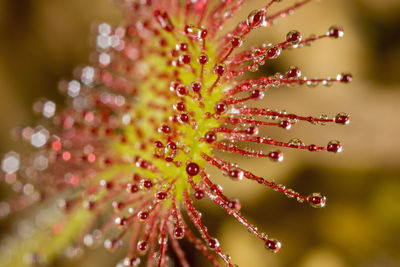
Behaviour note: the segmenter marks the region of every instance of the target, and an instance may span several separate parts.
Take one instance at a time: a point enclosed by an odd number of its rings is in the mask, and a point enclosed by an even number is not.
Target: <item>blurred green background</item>
[[[298,65],[306,76],[333,76],[343,71],[351,71],[354,76],[353,84],[311,88],[305,87],[272,89],[263,100],[255,105],[288,110],[294,113],[319,116],[322,112],[334,117],[339,111],[351,114],[351,124],[347,126],[313,126],[303,122],[289,131],[278,129],[263,129],[261,133],[285,141],[297,136],[307,143],[324,144],[333,139],[342,140],[345,150],[339,155],[288,150],[282,163],[274,164],[264,160],[225,156],[260,175],[284,184],[302,193],[320,192],[328,196],[327,208],[317,210],[250,182],[234,183],[225,181],[213,168],[214,179],[222,184],[227,194],[241,199],[243,213],[262,230],[279,239],[283,244],[282,250],[275,256],[265,250],[262,243],[247,232],[244,228],[218,208],[205,201],[199,207],[211,232],[218,237],[224,248],[241,267],[265,266],[328,267],[360,266],[373,267],[400,266],[400,126],[399,122],[400,108],[400,2],[396,0],[324,0],[314,2],[298,11],[292,16],[280,20],[278,25],[268,29],[261,29],[250,35],[247,44],[281,41],[289,30],[297,29],[306,36],[312,33],[324,33],[332,24],[341,24],[345,29],[345,37],[338,40],[322,40],[309,47],[284,53],[279,59],[261,69],[261,74],[272,74],[277,71],[283,72],[291,65]],[[0,0],[0,153],[21,147],[18,143],[9,142],[10,130],[17,125],[32,125],[35,120],[31,107],[34,100],[44,97],[63,103],[57,91],[58,80],[70,78],[74,66],[85,63],[91,50],[91,26],[97,22],[120,22],[121,12],[108,0]],[[81,258],[73,262],[62,259],[53,266],[113,266],[124,255],[104,253],[103,249],[91,250]],[[244,19],[251,10],[261,6],[266,1],[255,0],[247,2],[234,19]],[[184,242],[188,256],[195,266],[208,266],[200,254]],[[278,8],[294,1],[283,1]]]

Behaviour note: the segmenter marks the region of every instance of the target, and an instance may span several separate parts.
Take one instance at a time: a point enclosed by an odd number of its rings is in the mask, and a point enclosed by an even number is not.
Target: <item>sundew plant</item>
[[[269,91],[280,86],[323,85],[329,86],[335,83],[349,83],[353,76],[344,72],[331,78],[310,78],[303,76],[299,67],[291,66],[274,75],[250,79],[248,73],[258,71],[259,66],[267,64],[288,50],[301,48],[321,39],[336,39],[343,36],[343,27],[332,26],[324,33],[307,37],[295,30],[283,34],[280,42],[253,46],[248,50],[241,47],[249,33],[263,27],[269,27],[312,0],[306,0],[284,7],[277,13],[269,12],[272,5],[283,5],[277,0],[271,0],[252,12],[233,28],[227,23],[245,0],[121,0],[116,2],[125,10],[122,25],[114,26],[104,23],[97,25],[96,48],[90,58],[91,63],[74,71],[75,79],[60,82],[59,89],[66,97],[66,104],[60,107],[50,100],[41,100],[34,104],[34,110],[44,117],[36,127],[20,127],[14,132],[16,137],[31,144],[35,149],[23,157],[13,151],[5,154],[1,163],[3,183],[9,184],[14,193],[0,204],[0,216],[5,216],[37,208],[35,220],[25,223],[23,241],[8,237],[3,240],[0,265],[13,267],[48,264],[62,255],[73,257],[82,253],[85,247],[103,246],[108,250],[124,249],[125,255],[115,266],[191,266],[191,260],[186,257],[179,240],[186,239],[215,266],[234,266],[235,255],[229,256],[215,235],[202,222],[202,215],[196,208],[196,203],[207,197],[257,238],[269,252],[276,253],[281,249],[281,243],[248,221],[240,212],[242,206],[238,199],[223,193],[223,188],[214,182],[207,171],[213,168],[218,170],[233,183],[250,182],[316,208],[323,208],[327,198],[318,192],[304,195],[241,167],[223,157],[225,153],[236,153],[250,160],[254,157],[280,162],[284,159],[283,151],[294,148],[313,152],[340,152],[343,148],[339,141],[333,140],[323,144],[306,144],[296,137],[288,142],[258,135],[260,127],[277,127],[286,130],[308,123],[317,125],[331,123],[343,125],[349,123],[349,115],[342,113],[329,117],[325,115],[316,117],[251,106]],[[258,144],[258,150],[245,148],[248,143]],[[54,212],[53,205],[63,212]]]

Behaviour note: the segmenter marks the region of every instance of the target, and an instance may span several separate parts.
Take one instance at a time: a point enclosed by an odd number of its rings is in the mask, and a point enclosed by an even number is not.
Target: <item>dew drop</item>
[[[288,32],[286,36],[286,41],[291,45],[297,45],[301,42],[302,38],[302,37],[301,33],[295,30],[291,30],[293,31]]]
[[[159,191],[155,194],[155,198],[158,200],[165,200],[167,197],[167,193],[164,191]]]
[[[204,198],[204,191],[202,190],[196,190],[194,193],[194,197],[199,200]]]
[[[216,141],[217,137],[215,132],[211,131],[210,131],[206,133],[204,137],[204,140],[208,143],[210,144]]]
[[[214,109],[217,114],[221,114],[227,111],[228,108],[226,104],[222,102],[219,102],[215,104]]]
[[[265,248],[274,253],[276,253],[280,250],[281,246],[281,244],[278,240],[272,239],[268,239],[265,243]]]
[[[233,36],[231,40],[231,43],[232,47],[237,48],[235,47],[239,47],[241,46],[243,42],[241,37],[239,36]]]
[[[276,46],[274,47],[273,47],[267,50],[266,54],[268,58],[274,59],[278,57],[279,56],[281,52],[281,48],[277,46]]]
[[[291,66],[287,72],[286,75],[289,78],[297,78],[301,76],[301,71],[298,67],[292,66]]]
[[[247,25],[251,27],[252,28],[257,28],[261,26],[264,20],[264,15],[265,15],[263,11],[259,10],[253,10],[248,16],[246,21]]]
[[[264,98],[264,93],[262,91],[258,90],[253,90],[251,93],[251,98],[258,100],[260,100]]]
[[[214,67],[214,73],[219,76],[221,76],[225,73],[226,69],[226,65],[222,63],[218,63],[220,64],[216,64]]]
[[[335,123],[341,124],[345,125],[350,123],[350,118],[348,114],[344,113],[340,113],[336,115],[335,119]]]
[[[234,199],[229,201],[228,202],[227,204],[229,208],[236,211],[240,211],[241,207],[240,201],[238,199]]]
[[[327,151],[336,153],[340,153],[342,150],[342,145],[339,141],[335,140],[333,140],[329,142],[327,146]]]
[[[307,148],[309,151],[313,152],[318,150],[318,146],[314,144],[310,144]]]
[[[188,94],[188,88],[184,85],[180,84],[182,85],[178,85],[176,88],[176,92],[179,97],[183,97]]]
[[[348,83],[352,81],[352,75],[349,73],[342,73],[338,75],[337,75],[336,79],[338,79],[336,80],[344,83]]]
[[[283,120],[279,123],[279,127],[283,128],[287,130],[289,130],[291,128],[292,122],[291,124],[290,120]]]
[[[180,61],[184,64],[189,64],[191,60],[191,56],[186,54],[185,55],[181,55],[179,58]]]
[[[256,135],[260,132],[259,131],[258,127],[254,126],[252,126],[245,129],[246,134],[251,135]]]
[[[321,208],[325,206],[326,204],[326,197],[321,195],[320,193],[311,193],[307,198],[307,199],[312,207],[317,208]]]
[[[344,30],[342,26],[338,25],[334,25],[330,27],[327,34],[328,36],[334,38],[338,38],[343,37],[344,33]]]
[[[269,158],[274,161],[277,162],[282,162],[284,157],[283,152],[282,152],[278,150],[277,151],[273,151],[268,154]]]
[[[149,215],[149,212],[145,211],[140,211],[137,215],[137,217],[142,221],[146,221],[144,220],[148,219]]]
[[[219,241],[215,238],[210,238],[208,241],[208,246],[211,250],[215,250],[216,249],[220,246]]]
[[[196,175],[200,172],[200,168],[198,164],[193,162],[192,162],[188,164],[187,164],[186,168],[186,172],[191,176],[195,176]]]
[[[148,246],[147,242],[142,240],[143,241],[139,241],[137,244],[137,249],[141,252],[139,253],[143,253],[147,250]]]
[[[175,228],[173,233],[175,238],[178,239],[182,239],[184,236],[184,229],[181,227],[177,227]]]
[[[198,58],[198,63],[202,65],[204,65],[208,63],[208,59],[209,60],[207,55],[203,54],[204,55],[200,55]]]
[[[207,30],[203,27],[196,27],[192,25],[186,25],[185,28],[185,34],[190,37],[193,38],[195,38],[201,40],[205,38],[206,38],[207,34],[208,34]]]
[[[198,94],[200,93],[202,88],[202,84],[199,82],[195,81],[191,83],[190,87],[192,91]]]
[[[127,219],[121,217],[117,217],[114,222],[115,222],[116,225],[121,226],[125,226],[127,223]]]
[[[244,173],[242,170],[238,169],[231,169],[228,174],[230,178],[234,181],[239,181],[243,179]]]

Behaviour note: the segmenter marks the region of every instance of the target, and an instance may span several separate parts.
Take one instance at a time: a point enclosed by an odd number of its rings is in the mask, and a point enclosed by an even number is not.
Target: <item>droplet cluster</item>
[[[272,0],[262,8],[251,12],[246,19],[231,30],[222,26],[245,1],[221,1],[212,5],[207,1],[120,1],[120,5],[128,11],[125,25],[117,27],[104,23],[97,26],[96,49],[91,58],[91,64],[76,69],[74,79],[59,83],[59,90],[67,99],[66,107],[57,107],[54,102],[44,99],[34,104],[34,110],[48,120],[42,125],[21,128],[14,132],[16,137],[31,144],[36,150],[25,158],[14,152],[6,153],[1,164],[4,180],[20,197],[0,203],[0,217],[21,210],[35,203],[57,198],[58,207],[63,210],[66,218],[53,227],[54,240],[62,239],[63,233],[73,230],[74,244],[64,244],[65,249],[77,246],[94,247],[101,244],[110,251],[115,251],[127,241],[127,254],[116,266],[137,266],[142,263],[152,266],[171,266],[170,253],[175,253],[182,266],[190,266],[178,241],[184,239],[190,242],[215,266],[220,266],[219,258],[228,266],[234,266],[230,256],[221,249],[223,245],[210,233],[202,222],[202,214],[195,208],[196,202],[207,197],[239,222],[251,233],[261,240],[267,250],[276,253],[281,249],[281,243],[258,229],[241,215],[242,203],[238,199],[225,195],[221,186],[214,183],[205,166],[217,168],[234,183],[249,180],[279,192],[302,203],[307,201],[312,207],[321,208],[326,205],[326,197],[318,193],[304,195],[267,179],[215,155],[215,151],[239,154],[245,157],[267,158],[274,162],[283,162],[285,149],[294,148],[316,152],[325,151],[337,153],[342,151],[342,144],[336,140],[329,141],[326,145],[306,144],[296,137],[286,142],[259,135],[259,128],[270,126],[288,130],[304,123],[323,125],[327,123],[348,124],[351,118],[344,112],[332,117],[299,115],[273,109],[251,107],[252,102],[263,99],[268,90],[281,86],[326,85],[351,82],[352,74],[342,73],[333,78],[310,78],[303,76],[300,67],[292,66],[283,72],[255,79],[244,79],[244,74],[258,70],[259,66],[277,58],[287,50],[300,48],[322,39],[343,37],[342,26],[331,26],[325,34],[306,37],[295,29],[283,35],[280,43],[266,44],[246,50],[240,49],[249,33],[261,27],[269,27],[279,18],[287,16],[311,0],[304,0],[275,13],[269,13],[270,7],[280,0]],[[260,149],[243,148],[243,142],[258,144]],[[199,233],[191,232],[190,222]],[[78,227],[74,218],[80,218]]]

